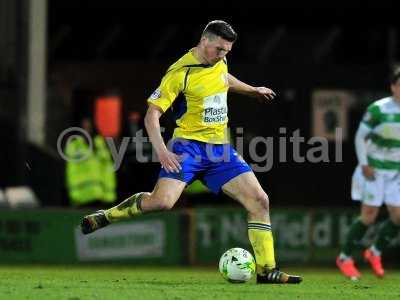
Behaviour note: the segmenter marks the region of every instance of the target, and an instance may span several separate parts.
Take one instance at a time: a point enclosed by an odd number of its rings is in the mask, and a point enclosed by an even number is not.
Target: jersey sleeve
[[[380,110],[378,106],[374,104],[370,104],[372,105],[369,105],[363,117],[362,122],[364,124],[370,128],[374,128],[375,126],[379,124],[380,120],[379,121]]]
[[[147,100],[147,102],[155,105],[162,109],[164,113],[172,104],[179,94],[183,89],[184,77],[185,76],[183,67],[179,70],[171,70],[166,73],[162,79],[159,86],[151,95]]]
[[[363,123],[361,123],[356,133],[355,138],[355,147],[357,158],[360,166],[361,165],[368,165],[367,152],[367,146],[366,139],[370,132],[371,132],[371,128],[367,126]]]

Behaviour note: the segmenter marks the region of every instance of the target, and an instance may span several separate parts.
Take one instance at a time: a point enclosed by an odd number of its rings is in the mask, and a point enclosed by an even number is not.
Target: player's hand
[[[268,88],[264,87],[255,87],[254,94],[254,96],[260,100],[260,101],[264,102],[272,100],[276,97],[276,95],[274,91]]]
[[[369,180],[374,180],[375,178],[375,173],[373,168],[368,165],[363,165],[362,168],[362,172],[365,178]]]
[[[157,153],[161,164],[167,173],[173,172],[178,173],[180,172],[182,168],[179,162],[180,158],[179,156],[172,152],[168,150],[166,150],[159,153]]]

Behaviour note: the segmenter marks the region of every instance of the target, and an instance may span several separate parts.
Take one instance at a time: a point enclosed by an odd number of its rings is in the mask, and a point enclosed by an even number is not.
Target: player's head
[[[224,21],[220,20],[215,20],[208,23],[203,31],[200,42],[200,46],[203,52],[204,58],[208,63],[213,65],[225,57],[227,53],[231,50],[233,43],[237,40],[237,35],[232,26]]]
[[[399,101],[400,101],[400,66],[396,68],[395,68],[392,74],[390,79],[391,89],[392,92],[394,97]]]

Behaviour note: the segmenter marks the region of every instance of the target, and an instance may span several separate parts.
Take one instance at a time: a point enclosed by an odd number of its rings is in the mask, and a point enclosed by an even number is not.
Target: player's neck
[[[203,53],[202,55],[202,51],[199,46],[195,46],[197,47],[194,47],[192,52],[194,57],[201,63],[204,64],[209,64],[205,59]]]

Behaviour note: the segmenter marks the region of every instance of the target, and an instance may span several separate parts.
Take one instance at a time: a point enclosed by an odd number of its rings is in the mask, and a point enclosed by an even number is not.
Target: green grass
[[[304,275],[304,282],[299,285],[256,285],[254,279],[247,284],[231,284],[223,280],[217,271],[211,268],[163,268],[126,266],[0,266],[0,299],[66,299],[70,300],[87,299],[127,299],[131,300],[162,299],[186,300],[191,299],[211,299],[215,300],[226,299],[232,300],[241,299],[314,299],[322,300],[333,299],[400,299],[400,270],[388,270],[386,278],[382,280],[375,278],[367,269],[363,274],[363,278],[357,282],[352,282],[344,278],[334,269],[302,268],[294,268],[287,271]]]

